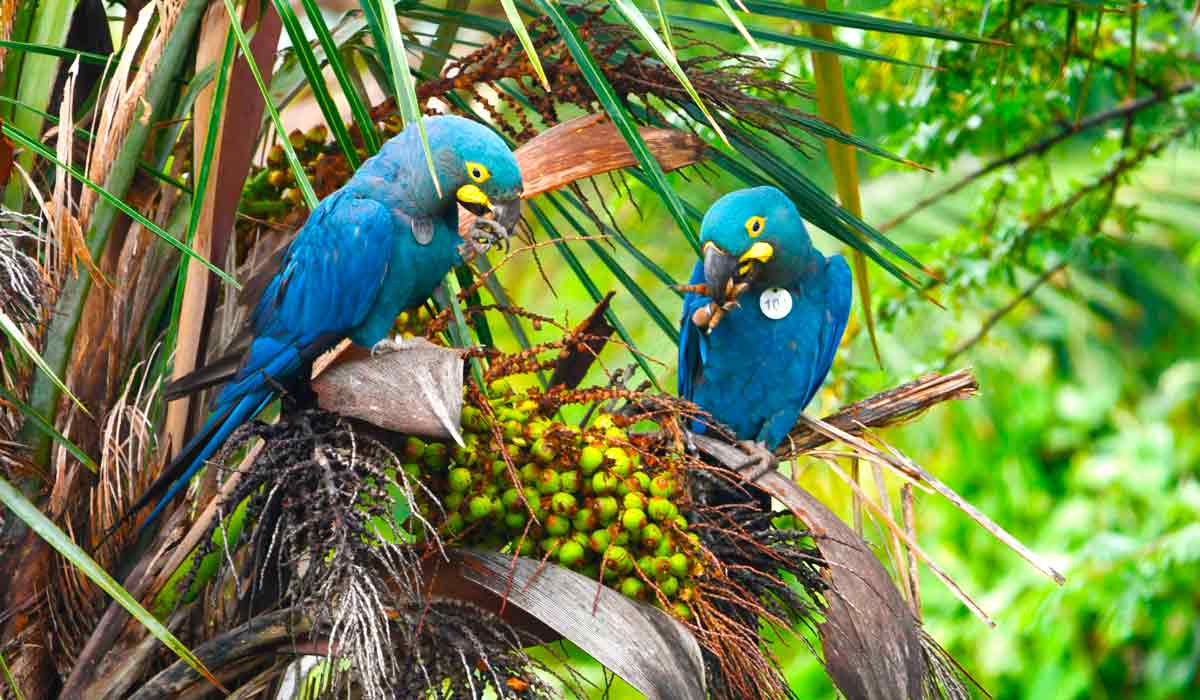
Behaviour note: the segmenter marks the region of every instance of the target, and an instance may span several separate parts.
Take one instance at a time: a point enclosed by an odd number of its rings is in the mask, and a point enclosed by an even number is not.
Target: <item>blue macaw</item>
[[[427,138],[440,183],[440,194],[435,187],[418,131],[413,124],[383,145],[344,186],[319,203],[280,259],[278,270],[267,284],[249,320],[250,339],[235,370],[214,401],[209,419],[126,515],[131,516],[154,499],[160,499],[142,527],[149,525],[236,428],[260,413],[282,390],[308,382],[313,360],[345,338],[376,351],[393,343],[387,337],[399,312],[423,303],[452,268],[461,263],[465,246],[507,238],[519,220],[522,177],[514,155],[499,136],[480,123],[453,115],[425,118]],[[459,204],[479,217],[467,242],[459,235]]]
[[[828,374],[848,319],[852,293],[852,275],[842,255],[827,258],[813,246],[795,205],[777,188],[766,186],[732,192],[719,199],[705,214],[701,228],[702,260],[696,263],[684,299],[677,373],[679,395],[697,404],[729,429],[765,470],[771,453],[785,438]],[[701,421],[693,421],[692,432],[704,433],[707,426]]]

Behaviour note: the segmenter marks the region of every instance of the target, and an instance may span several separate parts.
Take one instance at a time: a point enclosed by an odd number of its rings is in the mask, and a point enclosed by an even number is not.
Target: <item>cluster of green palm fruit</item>
[[[405,470],[437,494],[441,506],[418,497],[418,507],[446,540],[466,546],[480,547],[547,559],[606,583],[629,596],[651,602],[683,619],[690,619],[696,595],[696,578],[704,570],[697,540],[679,510],[684,497],[680,479],[669,460],[647,452],[607,414],[601,414],[584,429],[552,419],[542,412],[537,401],[513,390],[507,379],[497,379],[489,385],[488,409],[466,404],[462,416],[464,446],[408,438],[404,450]]]

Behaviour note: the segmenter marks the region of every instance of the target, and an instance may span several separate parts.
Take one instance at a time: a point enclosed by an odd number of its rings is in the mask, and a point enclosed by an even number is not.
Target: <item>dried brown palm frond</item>
[[[41,218],[16,212],[0,206],[0,310],[16,323],[35,326],[41,323],[51,300],[51,288],[37,256],[46,239]]]

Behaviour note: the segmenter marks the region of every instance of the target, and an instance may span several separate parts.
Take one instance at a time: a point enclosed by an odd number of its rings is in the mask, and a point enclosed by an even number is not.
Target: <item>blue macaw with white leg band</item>
[[[775,187],[757,187],[724,195],[705,213],[701,229],[703,260],[696,262],[684,301],[678,364],[678,390],[681,397],[691,400],[731,431],[765,471],[773,462],[771,452],[783,441],[826,378],[847,323],[852,295],[852,276],[844,258],[837,254],[828,258],[814,248],[795,205]],[[704,423],[696,420],[690,428],[699,434],[706,430]]]
[[[387,337],[399,312],[424,302],[451,269],[462,262],[465,249],[505,239],[519,221],[522,177],[514,155],[499,136],[480,123],[454,116],[425,118],[425,130],[441,190],[435,185],[417,127],[411,125],[384,145],[343,187],[320,202],[285,252],[249,319],[249,345],[222,379],[227,379],[202,430],[183,448],[122,521],[155,499],[159,500],[142,528],[149,524],[236,429],[264,409],[281,391],[308,382],[313,360],[345,338],[376,351],[394,344]],[[458,234],[459,204],[478,217],[468,242]]]

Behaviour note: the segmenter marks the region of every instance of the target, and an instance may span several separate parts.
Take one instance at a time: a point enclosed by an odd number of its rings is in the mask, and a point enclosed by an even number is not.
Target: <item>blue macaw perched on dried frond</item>
[[[418,130],[413,124],[387,142],[343,187],[321,201],[282,256],[277,272],[265,288],[249,320],[251,338],[230,378],[214,401],[212,413],[198,434],[186,445],[121,521],[158,498],[144,529],[237,428],[263,410],[281,391],[308,381],[314,359],[345,338],[376,351],[393,343],[387,336],[400,311],[423,304],[451,269],[462,262],[463,245],[497,242],[511,234],[520,217],[521,174],[514,155],[499,136],[480,123],[454,116],[425,118],[427,138],[440,183],[440,193],[433,180]],[[459,234],[459,204],[479,217],[467,243]]]
[[[701,230],[703,259],[695,265],[684,301],[678,364],[678,389],[680,396],[696,403],[732,432],[764,470],[774,463],[770,453],[783,441],[826,378],[847,322],[852,296],[852,275],[842,255],[827,257],[814,248],[795,205],[778,189],[768,186],[737,191],[721,197],[704,215]],[[700,434],[707,428],[701,421],[693,421],[692,430]]]

